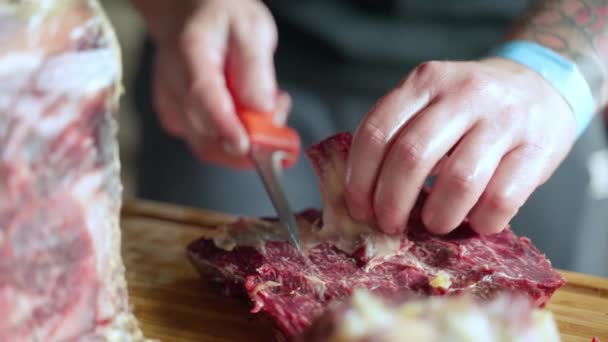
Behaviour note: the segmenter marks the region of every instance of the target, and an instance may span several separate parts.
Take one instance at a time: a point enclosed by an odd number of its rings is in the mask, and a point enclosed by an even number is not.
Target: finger
[[[161,51],[156,57],[154,64],[153,97],[154,105],[158,113],[160,122],[163,127],[169,134],[179,138],[185,138],[185,129],[183,123],[183,118],[184,113],[181,99],[177,94],[183,92],[186,80],[182,77],[183,73],[183,69],[171,61],[166,54]]]
[[[216,139],[207,139],[201,147],[200,152],[200,158],[205,161],[215,164],[220,164],[224,166],[239,169],[250,169],[253,165],[249,159],[241,156],[238,156],[225,152],[224,147],[221,142]]]
[[[502,157],[506,152],[512,137],[506,135],[502,136],[488,125],[479,121],[465,136],[457,146],[454,152],[445,161],[422,211],[423,222],[429,231],[439,234],[444,234],[453,230],[461,223],[480,197],[490,180]]]
[[[373,208],[379,228],[386,233],[401,233],[405,228],[408,216],[427,178],[436,164],[464,134],[472,124],[474,117],[466,113],[459,113],[457,108],[449,101],[442,101],[430,106],[414,118],[410,125],[404,128],[392,146],[383,164],[378,178],[374,197]]]
[[[179,138],[183,138],[185,134],[183,122],[181,117],[182,113],[177,101],[171,92],[170,87],[162,82],[161,80],[154,81],[154,106],[156,107],[161,125],[170,135]]]
[[[218,50],[223,49],[214,32],[202,36],[187,52],[190,72],[192,76],[191,85],[186,104],[189,123],[202,135],[202,127],[209,127],[223,142],[223,146],[227,146],[237,154],[242,155],[247,154],[249,143],[246,132],[237,115],[231,95],[226,85],[223,70],[223,61],[218,54]]]
[[[436,176],[440,174],[441,171],[446,164],[448,160],[448,158],[447,156],[443,156],[440,160],[433,168],[431,172],[431,173],[432,176]]]
[[[195,156],[201,160],[214,164],[224,165],[223,166],[241,169],[251,168],[253,166],[247,157],[240,155],[232,150],[222,139],[209,130],[204,130],[202,135],[187,121],[183,124],[184,128],[184,137]],[[182,116],[186,121],[188,116]]]
[[[219,139],[216,135],[214,135],[212,130],[208,129],[201,130],[197,125],[193,125],[191,119],[194,115],[190,113],[191,109],[189,108],[183,108],[183,115],[179,116],[182,122],[183,130],[183,137],[190,147],[194,155],[200,159],[204,159],[203,148],[207,145],[212,141]]]
[[[279,91],[276,102],[276,108],[274,112],[275,113],[274,120],[275,124],[280,125],[285,125],[290,111],[292,107],[292,101],[291,97],[287,92],[283,91]]]
[[[211,131],[205,130],[202,135],[198,132],[190,125],[188,123],[184,124],[185,139],[196,157],[203,161],[228,167],[240,169],[247,169],[253,166],[248,158],[237,153],[220,138],[219,136],[213,135]]]
[[[373,221],[373,211],[372,200],[375,182],[383,160],[396,134],[412,117],[429,103],[432,95],[426,90],[419,88],[404,85],[392,91],[378,102],[364,118],[355,132],[347,163],[346,180],[346,202],[352,217],[357,220],[366,222]]]
[[[273,56],[277,41],[277,34],[272,17],[264,9],[249,10],[247,18],[235,18],[232,23],[227,63],[227,79],[229,87],[232,92],[237,108],[267,112],[275,111],[275,95],[277,91]]]
[[[496,233],[505,228],[542,179],[547,158],[543,156],[541,148],[528,145],[521,145],[507,154],[500,163],[487,188],[471,212],[469,219],[474,230],[481,234],[487,234]]]

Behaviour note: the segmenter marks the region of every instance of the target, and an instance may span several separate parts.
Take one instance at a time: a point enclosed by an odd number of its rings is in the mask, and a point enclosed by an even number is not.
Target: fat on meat
[[[121,86],[121,72],[120,51],[112,27],[96,0],[76,0],[14,1],[0,0],[0,313],[0,341],[142,341],[143,336],[129,305],[125,270],[120,251],[121,239],[119,220],[122,192],[119,157],[115,135],[117,128],[113,115],[117,112]]]
[[[296,337],[296,342],[436,342],[442,341],[461,342],[484,342],[499,341],[522,342],[557,342],[561,340],[557,324],[550,310],[536,308],[521,294],[503,292],[490,300],[479,300],[470,295],[440,296],[425,297],[409,293],[398,293],[388,296],[382,296],[365,289],[356,289],[352,296],[343,302],[332,305],[300,336]]]
[[[525,237],[516,236],[509,226],[495,235],[478,235],[465,219],[453,233],[441,236],[430,234],[421,221],[420,211],[428,194],[427,189],[421,192],[409,219],[406,231],[401,235],[394,236],[383,234],[373,227],[355,222],[349,215],[344,198],[345,166],[352,139],[351,133],[343,132],[327,138],[308,148],[306,154],[318,176],[324,210],[310,209],[298,213],[297,218],[302,248],[301,254],[289,243],[285,232],[278,224],[276,218],[259,218],[243,217],[205,233],[187,247],[188,257],[204,279],[220,284],[226,295],[245,295],[253,304],[252,313],[261,313],[270,318],[277,328],[277,339],[292,338],[301,334],[334,303],[346,300],[358,289],[370,290],[379,295],[389,295],[406,290],[426,296],[437,296],[467,294],[479,299],[489,300],[506,291],[523,294],[534,307],[543,308],[557,289],[564,285],[565,279],[553,269],[549,260]]]

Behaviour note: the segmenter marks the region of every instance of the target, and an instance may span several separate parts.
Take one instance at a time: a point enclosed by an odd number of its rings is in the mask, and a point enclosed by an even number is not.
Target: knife
[[[251,142],[250,157],[276,211],[280,222],[286,230],[290,241],[299,252],[301,251],[297,224],[294,215],[282,186],[282,172],[284,168],[292,167],[297,161],[301,147],[300,138],[296,131],[286,126],[279,126],[274,123],[270,114],[247,111],[240,111],[238,115],[245,128]]]

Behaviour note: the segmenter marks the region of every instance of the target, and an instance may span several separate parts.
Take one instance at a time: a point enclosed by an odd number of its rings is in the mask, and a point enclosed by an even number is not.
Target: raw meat
[[[437,342],[441,341],[470,342],[510,341],[514,342],[561,341],[557,326],[551,311],[536,308],[524,297],[514,294],[502,294],[488,301],[479,301],[468,295],[420,298],[408,296],[404,298],[384,298],[358,288],[347,302],[332,306],[302,335],[295,341],[318,342],[365,342],[369,341],[386,342]]]
[[[408,289],[424,295],[437,295],[469,293],[478,298],[490,299],[503,290],[515,291],[526,295],[535,306],[543,307],[552,295],[565,281],[551,266],[550,262],[535,248],[529,239],[516,236],[508,226],[501,233],[490,236],[481,236],[475,233],[466,221],[447,236],[435,236],[428,233],[420,219],[420,209],[427,196],[426,190],[420,194],[417,205],[410,216],[407,232],[401,236],[388,236],[371,227],[354,222],[349,215],[344,200],[344,168],[351,141],[350,133],[340,133],[308,148],[307,154],[319,177],[324,209],[322,213],[311,208],[297,215],[303,251],[302,256],[287,241],[286,235],[273,219],[242,218],[232,224],[221,226],[188,245],[189,259],[204,276],[223,285],[227,294],[241,293],[246,295],[254,302],[253,313],[264,312],[272,318],[282,334],[288,337],[300,334],[325,311],[330,302],[347,299],[356,288],[370,289],[379,294],[389,294]]]
[[[143,339],[137,323],[129,307],[127,289],[120,249],[119,213],[122,188],[119,176],[119,163],[113,115],[116,111],[121,90],[121,66],[119,49],[112,29],[98,3],[92,0],[10,1],[2,0],[0,4],[0,313],[0,341],[138,341]]]

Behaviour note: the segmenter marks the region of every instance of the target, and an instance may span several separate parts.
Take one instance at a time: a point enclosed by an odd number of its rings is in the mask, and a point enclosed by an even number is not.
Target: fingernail
[[[226,153],[227,153],[234,156],[241,156],[247,153],[248,147],[248,141],[245,139],[239,139],[236,145],[228,142],[223,142],[222,145]]]

